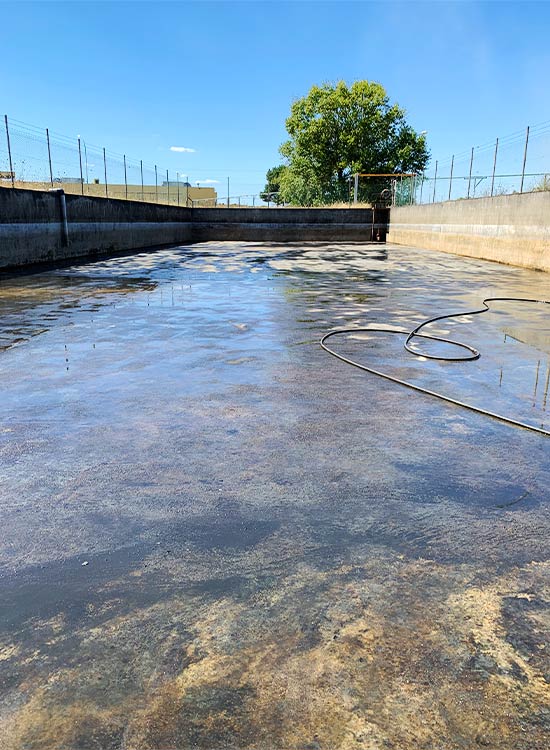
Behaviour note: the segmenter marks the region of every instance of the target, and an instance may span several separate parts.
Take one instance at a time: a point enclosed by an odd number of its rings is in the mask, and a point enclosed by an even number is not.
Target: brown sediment
[[[94,698],[93,682],[109,669],[108,644],[117,645],[143,628],[142,650],[147,650],[146,637],[163,610],[174,621],[190,617],[177,600],[109,620],[103,626],[81,633],[83,640],[95,641],[96,661],[51,675],[45,684],[24,686],[27,699],[3,725],[11,738],[2,750],[72,750],[96,738],[99,747],[133,750],[178,750],[189,747],[264,750],[271,748],[410,748],[490,747],[539,750],[547,747],[548,727],[539,717],[550,711],[550,689],[542,671],[509,642],[510,632],[503,614],[503,601],[531,596],[523,591],[528,582],[541,588],[548,571],[541,566],[530,566],[482,585],[470,582],[468,568],[455,570],[450,593],[448,571],[429,561],[408,562],[396,559],[322,572],[304,568],[280,586],[244,602],[225,598],[197,609],[188,640],[177,629],[167,632],[154,659],[149,653],[124,694],[107,706]],[[417,599],[411,586],[415,581],[432,592],[428,600]],[[525,626],[540,626],[541,611],[536,611]],[[175,652],[177,668],[162,659]]]
[[[0,661],[6,661],[15,657],[19,655],[21,649],[19,645],[9,644],[0,645]]]

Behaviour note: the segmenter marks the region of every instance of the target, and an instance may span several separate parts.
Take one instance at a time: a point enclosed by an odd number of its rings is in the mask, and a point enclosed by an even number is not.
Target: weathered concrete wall
[[[0,268],[18,267],[38,263],[51,262],[79,257],[92,256],[148,247],[191,242],[191,209],[181,208],[130,201],[66,195],[69,244],[65,245],[59,195],[54,193],[29,190],[0,189]]]
[[[387,209],[373,211],[369,209],[283,208],[259,208],[227,209],[218,208],[214,209],[193,209],[192,217],[193,225],[193,240],[198,241],[216,240],[293,242],[308,241],[384,241],[387,229],[388,213]]]
[[[0,189],[0,268],[9,268],[150,247],[214,240],[259,241],[357,241],[384,240],[387,228],[388,210],[374,211],[366,209],[282,209],[278,208],[242,209],[189,209],[143,202],[74,195],[65,195],[68,227],[68,245],[64,240],[60,198],[58,194],[45,191]]]
[[[214,240],[298,242],[303,241],[385,241],[389,211],[383,209],[333,209],[245,208],[191,209],[141,202],[72,195],[66,195],[69,244],[64,243],[59,195],[45,191],[0,189],[0,268],[6,268],[167,245]],[[389,240],[399,244],[413,245],[550,272],[550,191],[396,208],[392,209]]]
[[[388,240],[394,243],[410,245],[505,263],[539,270],[550,271],[550,192],[520,194],[395,208],[391,209],[390,225]]]

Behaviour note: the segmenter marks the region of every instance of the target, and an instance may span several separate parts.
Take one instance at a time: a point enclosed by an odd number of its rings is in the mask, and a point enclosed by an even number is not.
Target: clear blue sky
[[[546,2],[275,2],[73,2],[0,2],[3,32],[0,73],[1,114],[72,136],[81,134],[91,143],[190,175],[191,180],[218,180],[223,194],[226,176],[231,175],[233,194],[261,188],[266,169],[279,162],[278,147],[285,138],[284,121],[293,98],[306,94],[311,85],[326,81],[366,79],[382,82],[391,97],[407,110],[411,124],[418,130],[427,130],[433,160],[550,118],[550,4]],[[195,149],[195,153],[174,153],[171,145]]]

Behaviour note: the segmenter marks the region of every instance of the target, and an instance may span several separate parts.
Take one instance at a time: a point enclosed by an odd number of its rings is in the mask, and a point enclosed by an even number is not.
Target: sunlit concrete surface
[[[484,296],[550,297],[550,275],[404,247],[206,243],[3,280],[0,329],[1,416],[0,739],[1,750],[232,750],[469,749],[544,750],[550,745],[550,441],[393,385],[338,361],[319,348],[320,336],[334,327],[377,325],[411,327],[428,316],[478,307]],[[537,425],[549,425],[550,316],[545,306],[497,305],[484,315],[431,327],[426,332],[457,338],[482,350],[480,361],[457,364],[418,360],[402,351],[400,335],[362,334],[331,341],[340,352],[422,385]]]
[[[531,192],[449,201],[391,208],[390,238],[392,242],[437,250],[539,270],[550,272],[550,225],[548,218],[550,211],[550,191],[535,191]]]

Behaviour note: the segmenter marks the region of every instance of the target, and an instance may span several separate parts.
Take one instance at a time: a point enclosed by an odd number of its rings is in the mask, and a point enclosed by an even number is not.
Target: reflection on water
[[[0,743],[2,750],[304,749],[497,747],[509,750],[543,750],[550,741],[550,568],[548,563],[550,462],[548,440],[409,392],[336,361],[319,348],[319,338],[331,328],[381,325],[410,329],[429,316],[475,308],[484,296],[550,297],[549,275],[436,253],[391,246],[207,243],[5,279],[2,283],[0,338],[2,488],[0,498],[3,535],[0,551]],[[355,334],[337,342],[342,353],[426,387],[534,423],[546,423],[549,405],[550,322],[545,308],[495,304],[487,314],[434,324],[427,332],[467,342],[483,353],[477,362],[442,363],[409,356],[399,335]],[[420,340],[419,350],[434,352],[436,343]]]
[[[43,273],[45,274],[21,275],[3,281],[0,287],[0,350],[7,349],[16,344],[20,344],[39,334],[47,332],[52,325],[64,319],[69,322],[73,313],[93,312],[100,309],[104,304],[116,304],[112,295],[117,295],[117,300],[122,295],[145,290],[153,291],[157,284],[149,278],[127,277],[86,276],[56,272]]]

